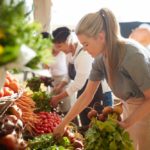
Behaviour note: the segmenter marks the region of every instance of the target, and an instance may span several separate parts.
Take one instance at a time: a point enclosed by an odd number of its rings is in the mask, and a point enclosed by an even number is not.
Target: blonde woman
[[[55,135],[61,135],[64,133],[64,129],[67,124],[91,102],[94,94],[101,81],[105,78],[110,86],[114,94],[118,97],[123,100],[125,108],[123,113],[125,118],[119,124],[123,127],[128,130],[134,142],[135,150],[149,150],[150,146],[150,52],[141,45],[132,41],[128,41],[122,38],[121,39],[118,23],[115,17],[109,9],[103,8],[100,11],[93,13],[88,14],[82,18],[78,25],[77,24],[76,33],[80,41],[84,48],[91,56],[95,58],[89,78],[89,80],[85,90],[82,94],[77,100],[73,108],[69,112],[63,120],[63,122],[58,126],[54,132]]]

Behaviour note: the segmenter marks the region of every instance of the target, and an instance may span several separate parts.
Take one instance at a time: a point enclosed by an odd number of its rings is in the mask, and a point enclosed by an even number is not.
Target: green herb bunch
[[[32,78],[27,80],[27,85],[25,86],[30,88],[30,90],[32,90],[33,92],[37,92],[41,89],[40,88],[42,81],[41,82],[40,77],[32,77]]]
[[[35,101],[37,109],[38,112],[43,111],[49,112],[53,109],[52,108],[50,105],[50,100],[52,96],[52,94],[49,94],[45,91],[39,91],[37,92],[33,92],[32,97],[33,100]]]
[[[36,68],[39,63],[42,62],[46,63],[48,59],[49,61],[51,57],[51,51],[47,48],[51,48],[51,40],[49,39],[44,39],[43,41],[41,34],[41,25],[36,23],[29,23],[26,18],[25,6],[25,2],[22,0],[17,2],[17,3],[12,0],[8,1],[4,0],[1,0],[0,3],[0,66],[4,65],[17,59],[19,55],[21,44],[25,44],[31,48],[35,51],[37,55],[34,61],[33,62],[28,64],[27,66],[32,68]]]

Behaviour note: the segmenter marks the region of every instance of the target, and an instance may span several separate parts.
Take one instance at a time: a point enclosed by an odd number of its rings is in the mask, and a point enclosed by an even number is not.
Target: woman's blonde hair
[[[107,48],[105,49],[108,51],[106,51],[108,58],[108,62],[109,80],[109,84],[111,84],[115,76],[115,72],[118,66],[121,62],[122,58],[124,55],[124,46],[123,41],[122,43],[120,39],[119,41],[120,34],[120,30],[119,25],[114,15],[110,10],[106,8],[103,8],[99,11],[94,13],[90,13],[86,15],[81,19],[76,28],[76,30],[75,30],[77,35],[83,34],[88,37],[97,37],[99,33],[103,31],[105,32],[106,44]]]

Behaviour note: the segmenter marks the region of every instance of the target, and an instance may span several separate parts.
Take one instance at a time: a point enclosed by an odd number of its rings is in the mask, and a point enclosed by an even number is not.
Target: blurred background
[[[82,16],[89,12],[96,11],[102,8],[102,7],[106,7],[112,10],[115,14],[116,15],[119,22],[142,21],[140,22],[150,22],[150,13],[148,13],[149,7],[148,0],[97,0],[26,0],[26,7],[28,11],[29,11],[33,10],[31,14],[31,18],[29,19],[35,19],[44,23],[44,19],[46,24],[47,21],[47,25],[45,25],[45,30],[49,30],[50,31],[54,29],[59,26],[65,25],[74,28],[75,26]]]

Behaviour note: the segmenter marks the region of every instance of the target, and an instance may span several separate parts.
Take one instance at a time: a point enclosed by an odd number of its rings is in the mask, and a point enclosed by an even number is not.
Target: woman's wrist
[[[128,121],[126,120],[119,122],[119,125],[122,127],[126,129],[129,128],[130,125]]]

